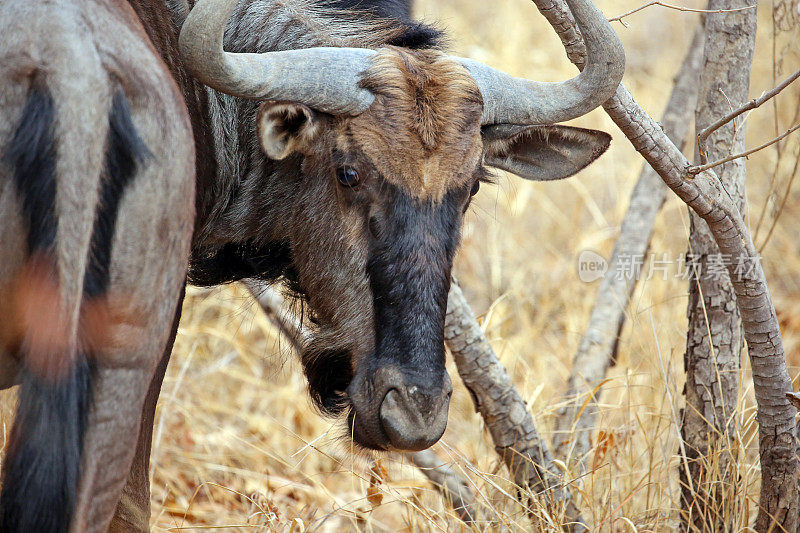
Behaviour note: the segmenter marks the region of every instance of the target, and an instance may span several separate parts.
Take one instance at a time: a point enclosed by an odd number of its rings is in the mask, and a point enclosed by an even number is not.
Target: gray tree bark
[[[689,290],[687,344],[684,360],[686,373],[685,396],[686,404],[682,413],[681,430],[685,460],[679,469],[682,493],[682,520],[687,529],[699,531],[730,531],[738,493],[732,459],[736,443],[736,417],[741,351],[743,347],[741,319],[733,286],[724,265],[730,258],[721,254],[707,223],[690,209],[691,228],[687,264],[690,275]],[[701,83],[695,117],[696,129],[698,133],[747,100],[756,33],[756,9],[709,14],[705,18],[705,45]],[[696,163],[716,160],[745,150],[744,125],[731,122],[715,131],[705,146],[706,154],[696,149]],[[745,159],[736,159],[716,168],[718,178],[740,212],[745,212]],[[730,10],[752,4],[751,0],[709,0],[708,10]]]
[[[648,249],[656,219],[666,197],[667,189],[660,176],[646,163],[631,195],[629,208],[624,217],[615,247],[608,261],[608,270],[602,281],[587,327],[574,359],[565,397],[568,401],[558,414],[554,439],[556,456],[568,461],[576,460],[581,470],[585,468],[586,457],[592,448],[591,437],[596,424],[599,389],[610,367],[615,364],[618,339],[625,321],[627,307],[638,280],[638,266],[634,260],[644,257]],[[703,47],[703,26],[699,25],[678,73],[661,121],[665,133],[677,146],[682,147],[689,132],[692,111],[696,102]]]
[[[526,404],[511,382],[507,372],[495,354],[455,280],[449,292],[445,329],[445,340],[454,358],[460,377],[471,394],[477,411],[482,415],[495,445],[495,449],[510,471],[517,485],[528,488],[532,493],[544,497],[552,516],[565,516],[564,531],[581,532],[586,530],[578,509],[570,492],[562,481],[555,466],[552,453],[544,440],[540,436]]]
[[[470,525],[474,523],[477,518],[475,506],[475,495],[470,485],[459,473],[444,462],[431,450],[429,449],[406,454],[410,460],[432,483],[450,505],[461,520]]]
[[[783,527],[786,531],[796,531],[800,522],[800,502],[796,485],[799,473],[795,439],[795,411],[785,393],[792,391],[784,354],[779,325],[764,273],[747,227],[737,206],[723,187],[712,168],[692,176],[686,171],[690,164],[659,126],[636,102],[622,83],[616,93],[603,107],[638,151],[658,173],[667,186],[707,223],[721,253],[731,259],[726,265],[734,287],[751,361],[759,427],[759,449],[762,477],[759,511],[754,528],[761,533]],[[560,37],[570,59],[580,67],[584,62],[585,48],[570,13],[563,0],[533,0]]]

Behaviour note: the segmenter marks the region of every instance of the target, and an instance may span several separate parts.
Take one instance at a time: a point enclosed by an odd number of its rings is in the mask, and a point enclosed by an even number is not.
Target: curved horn
[[[532,81],[514,77],[473,60],[459,59],[476,81],[484,99],[483,124],[549,124],[566,121],[585,114],[607,101],[615,92],[623,76],[625,61],[624,49],[617,35],[601,12],[588,0],[566,0],[578,25],[586,46],[587,58],[585,67],[578,76],[568,81],[551,83]]]
[[[188,15],[180,32],[179,47],[187,68],[201,82],[219,91],[241,98],[295,101],[326,113],[356,115],[366,110],[375,98],[370,92],[359,87],[360,74],[369,67],[375,52],[367,49],[322,47],[262,53],[231,53],[223,51],[223,38],[226,25],[239,0],[204,0],[197,3]]]

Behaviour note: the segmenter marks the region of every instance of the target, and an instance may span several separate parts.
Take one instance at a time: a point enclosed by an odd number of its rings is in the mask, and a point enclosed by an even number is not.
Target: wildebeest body
[[[191,133],[182,98],[162,61],[147,41],[143,28],[126,1],[32,2],[7,1],[0,4],[0,81],[0,151],[3,159],[0,168],[0,312],[4,321],[0,335],[0,388],[20,382],[19,406],[3,464],[0,531],[56,531],[102,529],[112,515],[137,441],[141,406],[153,371],[170,333],[163,325],[173,318],[185,273],[193,219],[194,157]]]

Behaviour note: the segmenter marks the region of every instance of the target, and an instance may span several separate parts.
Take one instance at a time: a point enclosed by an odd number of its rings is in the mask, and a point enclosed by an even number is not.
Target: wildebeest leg
[[[93,406],[84,443],[81,478],[74,518],[70,529],[72,533],[90,533],[107,531],[126,483],[131,475],[131,468],[140,438],[147,441],[143,453],[148,451],[151,427],[146,425],[146,431],[141,432],[143,412],[150,421],[158,389],[168,357],[164,356],[167,347],[173,340],[174,326],[171,330],[169,316],[175,321],[181,290],[175,290],[172,296],[164,290],[163,301],[151,308],[154,316],[160,318],[161,322],[151,321],[151,326],[134,329],[129,338],[136,339],[138,350],[121,354],[119,358],[106,356],[98,361],[96,374]],[[134,478],[134,486],[147,479],[146,470]],[[141,462],[135,466],[141,468]]]
[[[149,531],[150,509],[150,495],[149,468],[155,410],[163,381],[175,339],[181,312],[182,294],[172,326],[172,332],[161,360],[158,365],[151,381],[142,411],[139,437],[134,458],[130,470],[129,475],[109,530],[111,532],[142,532]]]
[[[97,257],[104,250],[107,264],[107,288],[95,299],[86,298],[83,304],[84,327],[95,341],[92,352],[94,366],[92,407],[84,440],[77,501],[70,531],[76,533],[107,531],[128,478],[139,438],[143,408],[150,387],[173,333],[171,326],[175,319],[183,290],[193,221],[193,152],[190,134],[181,106],[164,104],[158,115],[155,94],[148,101],[132,103],[129,123],[136,125],[150,154],[124,188],[124,196],[116,190],[118,202],[100,201],[100,215],[116,204],[119,208],[115,223],[103,226],[104,241],[93,247]],[[125,168],[126,160],[112,160],[115,144],[110,141],[107,168]],[[103,187],[114,187],[114,180],[108,180]],[[100,331],[92,332],[95,321]]]

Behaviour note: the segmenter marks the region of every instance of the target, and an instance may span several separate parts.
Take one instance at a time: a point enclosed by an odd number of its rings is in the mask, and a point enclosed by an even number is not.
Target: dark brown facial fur
[[[367,156],[384,178],[413,196],[438,201],[451,189],[469,181],[480,160],[482,148],[480,133],[480,120],[483,102],[476,84],[463,67],[437,50],[412,51],[399,48],[387,48],[381,52],[363,78],[362,85],[376,95],[376,99],[368,111],[348,122],[346,131],[339,141],[340,148],[348,149],[357,148]]]

